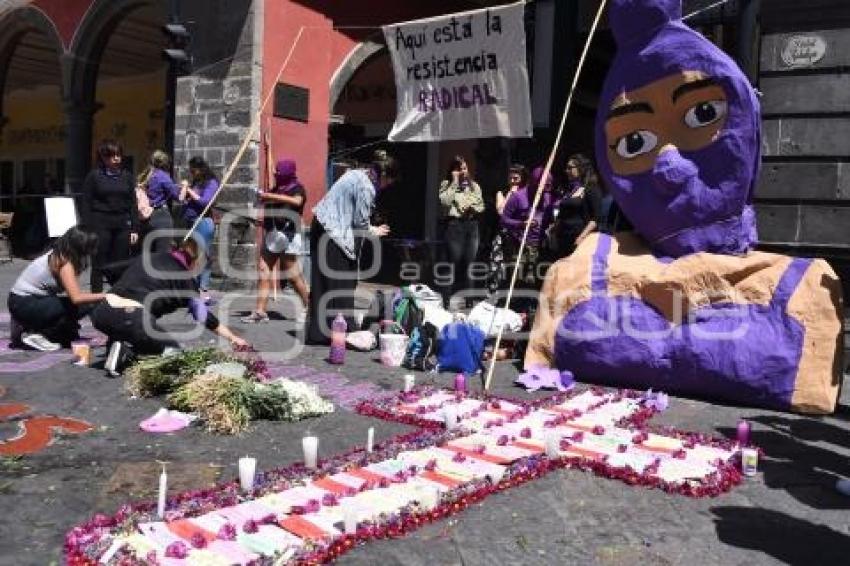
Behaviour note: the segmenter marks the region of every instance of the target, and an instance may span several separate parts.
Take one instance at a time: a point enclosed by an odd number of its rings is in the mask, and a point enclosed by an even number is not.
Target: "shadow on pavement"
[[[850,436],[843,428],[812,418],[775,415],[757,415],[749,419],[752,423],[763,425],[754,427],[751,437],[753,443],[765,452],[758,464],[759,470],[763,475],[765,485],[772,489],[782,489],[800,502],[816,509],[833,510],[850,509],[850,498],[837,493],[834,486],[838,478],[850,476],[850,457],[829,449],[825,446],[830,444],[844,451],[850,450]],[[721,427],[718,431],[733,438],[736,431]]]
[[[719,540],[728,545],[762,552],[789,565],[819,565],[846,564],[850,555],[850,537],[824,525],[815,524],[777,511],[757,508],[730,506],[711,508]]]

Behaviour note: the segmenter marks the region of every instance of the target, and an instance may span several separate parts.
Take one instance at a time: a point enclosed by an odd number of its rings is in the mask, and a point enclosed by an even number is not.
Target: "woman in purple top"
[[[184,180],[179,199],[184,203],[181,215],[182,221],[187,228],[191,228],[213,198],[219,187],[219,182],[209,165],[203,158],[197,156],[190,159],[189,168],[191,184]],[[215,234],[215,224],[209,209],[195,229],[206,248],[207,262],[199,277],[198,283],[201,294],[204,300],[209,300],[208,292],[211,278],[210,251]]]
[[[170,250],[173,243],[172,233],[174,227],[170,209],[170,202],[180,198],[180,188],[173,180],[169,173],[171,162],[169,155],[163,151],[157,150],[151,154],[149,165],[138,178],[138,186],[143,189],[148,202],[148,208],[143,211],[140,204],[142,236],[144,243],[143,249],[147,248],[153,253]],[[155,231],[163,231],[164,233],[157,235]]]
[[[543,185],[543,191],[531,224],[520,263],[518,280],[530,286],[536,287],[543,274],[537,274],[541,243],[546,230],[551,222],[555,198],[553,193],[552,179],[550,174]],[[501,224],[505,233],[504,243],[511,263],[515,262],[526,224],[529,218],[532,204],[543,173],[543,167],[536,167],[532,173],[530,183],[511,194],[506,203],[501,216]]]

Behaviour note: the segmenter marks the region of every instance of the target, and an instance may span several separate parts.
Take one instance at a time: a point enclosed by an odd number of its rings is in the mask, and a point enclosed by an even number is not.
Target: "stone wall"
[[[263,0],[190,0],[182,3],[180,16],[192,33],[193,72],[177,80],[174,160],[177,178],[187,178],[187,162],[194,156],[204,157],[221,178],[233,162],[250,129],[251,122],[258,109],[261,95],[262,15]],[[259,183],[259,141],[255,135],[215,203],[223,209],[249,209],[248,217],[254,217],[255,190]],[[255,229],[247,217],[221,238],[223,230],[217,232],[213,257],[218,259],[220,246],[224,246],[228,261],[238,269],[250,268],[256,264]],[[222,275],[222,262],[213,261],[213,287],[230,289],[250,285],[249,281]]]

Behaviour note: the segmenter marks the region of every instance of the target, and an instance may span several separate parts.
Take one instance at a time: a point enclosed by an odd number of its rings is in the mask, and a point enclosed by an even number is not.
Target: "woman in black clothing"
[[[135,190],[135,182],[130,172],[122,169],[123,151],[119,143],[113,140],[103,140],[97,151],[98,166],[87,175],[82,187],[81,214],[86,227],[96,234],[98,239],[98,249],[91,266],[91,291],[97,293],[103,290],[103,267],[108,264],[127,260],[130,254],[130,247],[137,242],[139,230],[138,208]]]
[[[568,158],[565,171],[566,175],[566,183],[562,190],[559,203],[556,209],[556,219],[549,231],[549,248],[555,259],[570,255],[587,235],[598,229],[602,197],[597,176],[591,160],[582,154],[574,154]]]
[[[182,308],[188,309],[195,321],[203,325],[209,330],[226,339],[234,346],[247,346],[246,342],[235,334],[208,311],[200,296],[196,278],[197,272],[205,263],[206,253],[194,237],[183,242],[178,249],[168,252],[153,253],[147,258],[139,257],[132,261],[106,296],[106,300],[101,302],[90,315],[94,327],[106,335],[111,345],[105,368],[113,375],[118,374],[128,357],[127,351],[137,354],[153,355],[162,354],[166,348],[178,348],[178,343],[158,323],[158,318]]]

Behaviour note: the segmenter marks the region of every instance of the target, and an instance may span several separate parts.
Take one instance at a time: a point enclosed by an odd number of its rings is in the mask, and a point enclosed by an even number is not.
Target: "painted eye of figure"
[[[626,159],[631,159],[651,151],[658,145],[658,137],[652,132],[648,130],[636,130],[620,138],[610,147],[616,151],[618,155]]]
[[[689,109],[685,114],[684,121],[689,128],[699,128],[713,123],[723,118],[727,114],[728,103],[722,99],[702,102]]]

